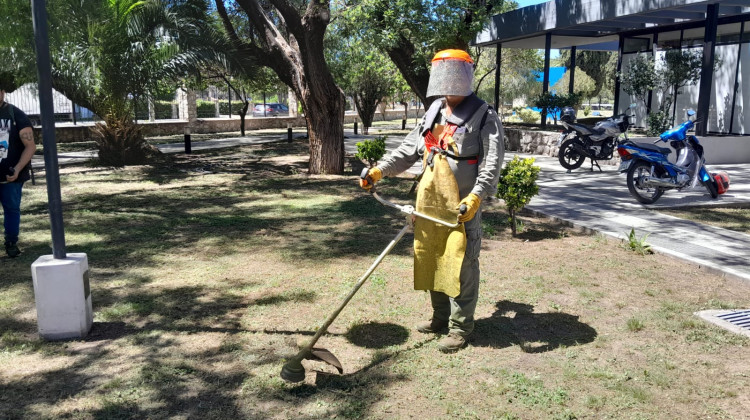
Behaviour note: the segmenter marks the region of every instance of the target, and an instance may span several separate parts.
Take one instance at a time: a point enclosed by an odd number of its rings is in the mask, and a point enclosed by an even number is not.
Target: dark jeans
[[[0,202],[2,205],[4,216],[5,241],[14,243],[18,241],[18,237],[20,228],[20,207],[23,183],[19,182],[13,182],[0,184]]]

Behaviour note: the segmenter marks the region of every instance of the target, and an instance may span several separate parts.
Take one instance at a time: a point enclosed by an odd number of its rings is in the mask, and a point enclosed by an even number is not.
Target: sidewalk
[[[590,172],[588,162],[581,168],[570,173],[560,166],[557,158],[519,154],[520,157],[535,157],[537,165],[542,168],[538,182],[540,189],[539,195],[533,198],[527,207],[531,211],[563,220],[576,226],[596,231],[609,236],[625,239],[632,228],[639,239],[648,234],[647,241],[654,251],[692,262],[712,271],[750,281],[750,235],[693,222],[659,213],[658,209],[689,206],[729,206],[750,203],[750,164],[708,165],[711,171],[726,171],[731,177],[730,190],[713,201],[704,187],[680,191],[674,190],[667,191],[654,205],[644,206],[635,201],[628,191],[624,175],[618,173],[616,166],[602,165],[603,172]],[[505,158],[512,158],[514,152],[508,152]]]
[[[715,200],[711,199],[704,187],[680,191],[667,191],[654,205],[646,206],[639,204],[628,192],[624,175],[618,173],[616,166],[602,165],[603,172],[588,170],[589,163],[570,173],[561,167],[556,157],[522,154],[508,151],[505,157],[507,162],[517,153],[520,157],[534,157],[541,170],[538,182],[541,192],[525,207],[530,211],[561,220],[576,226],[624,240],[632,228],[639,239],[648,234],[647,241],[654,251],[692,262],[712,271],[750,281],[750,235],[676,218],[657,212],[661,208],[702,205],[714,205],[729,206],[741,204],[750,205],[750,164],[708,165],[711,171],[725,171],[730,174],[731,184],[729,191]],[[287,140],[285,134],[267,134],[244,137],[192,142],[192,150],[199,150],[232,147],[245,144],[256,144]],[[59,153],[60,165],[84,161],[96,156],[94,151]],[[356,135],[346,130],[345,152],[353,155],[356,151],[356,142],[373,137],[377,131],[368,136]],[[183,142],[156,146],[165,153],[184,153]],[[385,145],[389,151],[398,146],[403,138],[389,135]],[[44,162],[42,156],[34,156],[33,162],[34,168],[43,168]],[[408,171],[415,174],[420,173],[418,164]]]

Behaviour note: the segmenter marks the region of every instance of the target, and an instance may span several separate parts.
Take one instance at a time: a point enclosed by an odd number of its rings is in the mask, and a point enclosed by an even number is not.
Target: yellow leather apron
[[[460,274],[467,242],[463,223],[453,229],[418,217],[415,221],[414,232],[414,290],[430,290],[442,292],[451,297],[459,296],[460,289]],[[416,211],[449,222],[456,222],[458,213],[457,208],[460,201],[458,185],[448,162],[447,157],[438,153],[429,153],[430,147],[450,148],[456,149],[452,137],[456,127],[450,124],[447,129],[443,126],[437,124],[425,138],[426,147],[423,163],[424,171],[417,190]]]

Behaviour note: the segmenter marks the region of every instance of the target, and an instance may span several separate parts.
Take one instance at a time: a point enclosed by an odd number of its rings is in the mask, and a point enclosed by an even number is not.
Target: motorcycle
[[[631,114],[622,114],[597,123],[593,127],[575,122],[575,109],[566,106],[562,111],[561,122],[565,129],[561,134],[557,142],[559,163],[569,172],[580,167],[587,157],[591,159],[591,172],[595,164],[602,171],[596,160],[609,160],[613,158],[615,149],[622,134],[627,141],[627,131],[630,125]],[[572,133],[575,137],[568,138]],[[632,104],[629,109],[633,108]]]
[[[668,188],[680,190],[689,187],[695,187],[700,183],[705,187],[713,199],[718,198],[719,188],[716,179],[719,174],[710,174],[705,166],[704,151],[697,137],[686,133],[695,126],[694,118],[695,114],[694,110],[689,110],[687,120],[680,125],[662,133],[654,143],[636,143],[628,140],[621,143],[617,150],[621,158],[619,172],[627,174],[627,185],[631,195],[639,202],[645,204],[652,204],[658,200]],[[669,148],[657,146],[658,142],[668,142],[677,153],[677,157],[674,164],[667,159],[673,150]],[[722,185],[722,192],[728,188],[728,177],[725,173],[722,177],[726,176],[726,188]]]

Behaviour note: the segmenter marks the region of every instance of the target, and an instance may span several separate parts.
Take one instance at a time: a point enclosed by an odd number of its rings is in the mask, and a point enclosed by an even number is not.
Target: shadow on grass
[[[265,371],[281,368],[283,355],[276,346],[295,335],[310,335],[315,332],[255,331],[243,328],[242,319],[249,306],[280,306],[314,302],[319,295],[309,290],[259,293],[250,298],[190,279],[190,286],[169,287],[158,284],[158,268],[179,262],[164,261],[164,255],[219,257],[263,249],[294,261],[313,259],[323,261],[362,255],[376,257],[402,227],[405,219],[395,210],[384,207],[357,187],[358,172],[338,177],[300,175],[298,163],[274,164],[262,159],[298,152],[300,145],[294,143],[290,148],[248,149],[247,156],[199,153],[142,170],[143,186],[108,189],[106,177],[98,178],[70,193],[64,206],[67,234],[78,239],[68,243],[68,251],[85,252],[98,277],[91,279],[97,320],[88,339],[70,343],[47,343],[31,337],[37,326],[17,316],[0,317],[0,327],[19,333],[2,339],[2,347],[21,354],[67,356],[65,365],[53,364],[38,373],[15,376],[5,381],[0,410],[12,418],[34,417],[36,410],[47,415],[60,401],[82,399],[95,405],[83,414],[93,418],[227,418],[231,417],[268,418],[268,410],[278,406],[287,415],[305,399],[319,398],[331,403],[324,417],[366,417],[393,383],[410,379],[408,375],[392,374],[390,367],[405,353],[420,347],[431,339],[405,349],[390,350],[408,339],[408,331],[399,325],[374,323],[355,326],[344,336],[356,345],[377,350],[369,365],[348,376],[318,376],[317,386],[286,387]],[[578,343],[592,340],[596,333],[564,314],[534,314],[517,308],[515,317],[507,317],[508,308],[499,306],[492,318],[477,321],[478,340],[474,345],[503,346],[544,341],[549,350],[569,342],[574,332]],[[50,254],[49,245],[31,242],[20,259],[1,262],[0,291],[31,280],[29,266],[35,255]],[[48,235],[47,204],[39,201],[24,207],[24,230]],[[405,197],[413,182],[395,177],[381,182],[383,196],[401,203],[412,202]],[[203,340],[222,340],[208,350],[183,349],[178,338],[201,333],[214,333]],[[409,255],[412,242],[407,236],[391,253]],[[133,360],[121,361],[120,343],[131,349]],[[130,273],[126,278],[116,273],[134,267],[149,274]],[[125,376],[112,375],[113,370],[133,366]],[[215,181],[208,172],[235,175]],[[545,333],[540,338],[531,334],[536,328]],[[257,340],[258,333],[278,336]],[[549,325],[565,334],[544,330]],[[319,413],[298,416],[315,419]]]
[[[399,324],[371,322],[369,323],[356,325],[350,328],[345,335],[346,339],[351,343],[357,346],[368,348],[380,349],[391,346],[403,344],[409,338],[409,330]]]
[[[496,305],[496,311],[488,318],[477,320],[471,344],[475,346],[501,348],[517,345],[526,353],[539,353],[553,350],[562,346],[574,346],[592,342],[597,336],[596,330],[590,326],[579,321],[577,316],[558,312],[552,313],[534,313],[531,305],[506,301],[498,301]]]
[[[191,245],[200,241],[221,244],[216,252],[224,248],[253,246],[281,250],[294,259],[332,259],[348,256],[368,254],[377,255],[387,244],[403,223],[395,210],[385,208],[356,187],[355,180],[341,177],[326,179],[278,174],[270,175],[261,168],[260,172],[246,173],[226,184],[214,185],[209,182],[188,186],[180,185],[159,189],[142,188],[121,192],[110,192],[90,188],[75,195],[65,207],[67,233],[92,240],[69,244],[77,251],[87,253],[91,261],[106,261],[112,266],[131,263],[135,259],[140,264],[152,262],[155,256]],[[38,203],[24,208],[28,215],[37,215],[24,226],[27,230],[43,231],[48,228],[46,203]],[[392,252],[403,254],[409,252],[409,245],[404,243]],[[397,190],[403,182],[392,181],[390,189]]]

